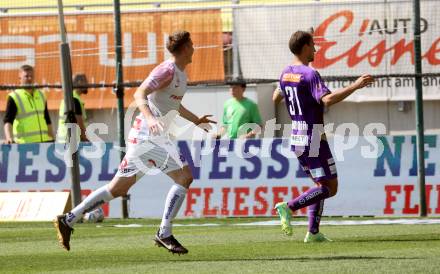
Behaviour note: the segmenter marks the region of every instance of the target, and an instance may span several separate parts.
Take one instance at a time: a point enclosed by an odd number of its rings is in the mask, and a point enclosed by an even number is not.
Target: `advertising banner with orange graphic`
[[[296,4],[242,8],[234,10],[235,31],[237,35],[241,68],[245,78],[256,79],[278,79],[284,67],[291,63],[293,56],[288,47],[290,35],[297,30],[308,30],[313,27],[316,51],[314,60],[311,66],[318,70],[322,76],[358,76],[364,73],[375,75],[406,74],[414,74],[414,46],[412,2],[407,0],[393,1],[373,1],[346,3],[348,2]],[[422,0],[421,5],[421,32],[423,73],[438,73],[440,69],[440,13],[438,0]],[[414,78],[406,76],[397,77],[381,77],[370,87],[349,97],[350,101],[414,100],[415,96]],[[440,100],[440,76],[423,76],[424,98],[428,100]],[[326,82],[330,89],[334,90],[348,85],[351,81],[346,78]]]
[[[168,35],[174,31],[183,29],[190,32],[196,50],[193,57],[193,63],[186,69],[190,82],[209,81],[220,81],[224,80],[222,41],[222,27],[220,10],[201,10],[166,12],[129,12],[121,14],[123,54],[123,76],[125,82],[143,81],[154,67],[171,56],[165,46]],[[58,23],[58,17],[54,15],[40,15],[38,16],[6,16],[0,17],[0,85],[18,85],[18,70],[21,65],[28,64],[34,66],[36,75],[35,84],[61,84],[59,48],[60,38]],[[110,84],[114,82],[115,72],[114,21],[112,13],[82,13],[66,15],[65,21],[71,50],[73,73],[86,73],[90,83],[97,84]],[[109,88],[96,88],[89,90],[89,94],[85,98],[86,108],[109,108],[116,107],[116,98]],[[48,100],[48,109],[57,109],[62,96],[61,89],[45,89]],[[133,89],[127,89],[125,104],[129,104],[132,100]],[[6,99],[7,91],[0,91],[0,98],[2,102]],[[0,110],[5,110],[5,104],[0,104]]]

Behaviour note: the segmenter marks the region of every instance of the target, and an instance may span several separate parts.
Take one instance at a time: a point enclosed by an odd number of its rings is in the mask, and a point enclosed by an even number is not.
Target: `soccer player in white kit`
[[[157,245],[165,248],[173,253],[185,254],[189,251],[175,239],[172,233],[172,221],[177,214],[185,198],[188,189],[193,180],[192,173],[183,156],[179,154],[177,147],[167,136],[163,131],[167,126],[161,118],[172,112],[177,112],[184,118],[205,129],[209,124],[214,122],[209,119],[210,115],[198,117],[180,104],[187,87],[187,77],[184,71],[187,65],[191,63],[194,50],[189,31],[178,31],[168,37],[167,48],[173,56],[170,60],[166,60],[155,68],[137,90],[134,95],[135,101],[140,113],[136,118],[129,134],[126,156],[122,161],[116,174],[110,183],[94,191],[81,203],[67,214],[57,216],[54,222],[59,242],[66,250],[70,250],[70,237],[73,231],[73,225],[82,218],[84,214],[117,197],[126,195],[131,186],[135,184],[138,179],[151,168],[157,168],[169,176],[174,182],[166,198],[162,221],[159,229],[154,239]]]

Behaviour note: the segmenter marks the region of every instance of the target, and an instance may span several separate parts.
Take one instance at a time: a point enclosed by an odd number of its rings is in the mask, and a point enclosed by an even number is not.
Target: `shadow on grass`
[[[125,265],[130,266],[135,265],[140,268],[150,269],[152,265],[156,265],[162,263],[167,264],[171,262],[183,264],[200,263],[224,263],[228,264],[239,263],[254,263],[261,262],[266,263],[277,262],[295,262],[299,263],[304,262],[342,262],[344,261],[352,263],[359,262],[378,263],[379,260],[387,261],[386,265],[394,261],[423,260],[423,257],[395,257],[373,256],[323,256],[297,257],[293,256],[287,257],[275,257],[251,258],[241,257],[227,258],[223,257],[197,258],[190,255],[178,256],[167,256],[160,258],[151,258],[144,255],[135,257],[127,256],[122,258],[118,255],[100,254],[82,254],[78,256],[70,256],[65,253],[60,253],[52,257],[48,260],[53,262],[59,260],[60,263],[52,264],[48,264],[46,255],[31,256],[33,261],[23,264],[24,259],[16,256],[12,259],[7,256],[0,258],[0,260],[4,258],[6,263],[2,265],[2,269],[8,269],[15,273],[40,272],[45,272],[52,271],[56,273],[64,271],[68,269],[79,271],[87,271],[92,273],[102,266],[108,267],[113,265],[120,268]]]
[[[346,243],[358,243],[365,242],[363,243],[370,242],[431,242],[440,241],[440,236],[438,235],[433,235],[423,238],[411,238],[403,236],[390,238],[368,238],[348,240],[345,239],[337,242]]]
[[[323,261],[338,260],[342,261],[347,260],[413,260],[424,259],[417,257],[392,257],[370,256],[336,256],[314,257],[286,257],[264,258],[233,258],[227,259],[229,258],[215,259],[195,259],[193,260],[190,258],[186,261],[183,256],[180,257],[183,259],[171,259],[168,261],[181,262],[238,262],[242,261],[246,262],[251,261],[308,261]]]

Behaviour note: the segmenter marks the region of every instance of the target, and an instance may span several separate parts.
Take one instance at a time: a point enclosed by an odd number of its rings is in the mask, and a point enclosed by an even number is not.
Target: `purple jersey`
[[[312,140],[312,136],[315,137],[312,133],[316,133],[323,132],[323,113],[324,107],[321,101],[322,97],[331,92],[325,85],[318,72],[309,66],[301,65],[290,65],[285,68],[282,73],[280,79],[280,86],[283,93],[288,111],[292,121],[292,145],[297,146],[309,146]]]

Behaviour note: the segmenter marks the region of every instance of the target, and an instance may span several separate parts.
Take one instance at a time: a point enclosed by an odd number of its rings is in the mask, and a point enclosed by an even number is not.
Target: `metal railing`
[[[156,1],[144,2],[146,1],[139,2],[121,3],[121,7],[126,6],[151,6],[155,8],[159,8],[163,5],[186,4],[197,4],[204,3],[208,4],[222,2],[226,2],[223,0],[182,0],[180,1],[176,0],[174,1]],[[43,5],[39,6],[20,6],[4,7],[0,7],[0,13],[8,13],[9,11],[20,10],[27,10],[31,9],[38,10],[57,9],[57,5]],[[114,3],[95,3],[93,4],[76,4],[64,5],[64,9],[74,9],[80,11],[91,8],[99,8],[105,7],[112,8]],[[234,4],[238,4],[240,0],[230,0]]]
[[[142,1],[138,2],[120,3],[121,7],[140,6],[148,6],[154,8],[160,8],[164,5],[197,4],[217,4],[221,3],[230,2],[230,4],[237,5],[241,3],[240,0],[176,0],[172,1]],[[4,7],[0,6],[0,13],[6,14],[11,11],[19,11],[40,10],[44,10],[57,9],[57,5],[39,5],[35,6],[18,6]],[[112,9],[113,5],[112,1],[109,1],[109,3],[97,3],[85,4],[81,3],[64,5],[64,9],[82,11],[87,9],[100,8],[107,8]],[[274,1],[272,0],[274,4],[283,3],[287,3],[287,1]],[[269,3],[272,1],[263,1],[260,3],[254,3],[255,5],[259,5],[265,3]],[[308,2],[318,2],[321,0],[308,0]],[[302,1],[307,3],[307,0]]]

